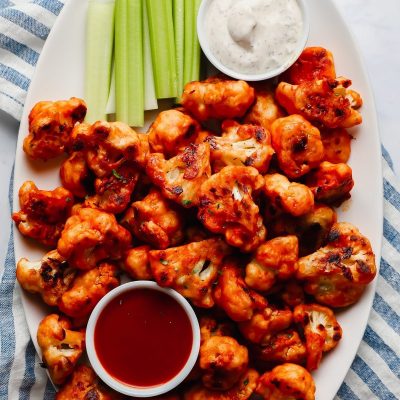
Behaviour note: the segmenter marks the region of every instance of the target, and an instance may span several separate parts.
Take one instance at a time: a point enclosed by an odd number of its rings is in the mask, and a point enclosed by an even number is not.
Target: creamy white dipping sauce
[[[205,29],[211,52],[218,61],[235,72],[247,74],[259,74],[266,73],[289,62],[297,48],[302,35],[303,25],[302,13],[296,0],[212,0],[205,17]]]

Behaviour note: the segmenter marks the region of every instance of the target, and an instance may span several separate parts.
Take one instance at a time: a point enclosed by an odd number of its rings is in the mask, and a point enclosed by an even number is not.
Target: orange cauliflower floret
[[[360,233],[358,229],[348,223],[335,223],[328,236],[326,246],[307,256],[299,259],[298,264],[297,278],[305,282],[305,291],[314,296],[317,301],[332,307],[344,307],[355,303],[360,297],[365,288],[374,278],[376,274],[375,258],[369,240]]]
[[[139,239],[149,244],[158,249],[165,249],[172,246],[175,246],[183,241],[184,235],[183,226],[184,228],[184,219],[176,206],[172,203],[163,197],[159,190],[153,188],[148,195],[142,200],[134,202],[125,214],[121,223],[125,226]]]
[[[347,163],[350,157],[351,151],[351,143],[352,137],[346,129],[340,128],[335,129],[321,129],[321,135],[322,141],[324,148],[324,160],[333,163]]]
[[[144,245],[138,247],[127,250],[121,263],[120,264],[121,268],[126,271],[129,276],[135,280],[153,280],[153,276],[150,268],[149,257],[150,246]]]
[[[260,395],[265,400],[287,400],[291,399],[302,400],[315,400],[315,384],[313,378],[307,370],[297,364],[286,363],[276,367],[271,371],[266,373],[259,378],[256,393]]]
[[[348,88],[351,84],[351,80],[339,79],[325,79],[306,82],[297,85],[293,85],[283,82],[279,84],[276,90],[276,97],[279,104],[285,108],[289,114],[299,114],[311,122],[316,123],[328,128],[349,128],[359,124],[363,121],[360,113],[351,107],[351,103],[348,97]]]
[[[256,248],[265,238],[266,234],[266,230],[258,207],[254,202],[252,195],[253,191],[258,191],[263,187],[264,181],[262,177],[255,168],[249,167],[227,166],[218,173],[210,177],[202,186],[199,194],[200,204],[198,213],[198,217],[207,229],[214,233],[223,234],[228,244],[240,248],[242,251],[249,252]]]
[[[228,260],[224,265],[222,269],[213,293],[216,304],[223,309],[230,318],[235,321],[246,321],[252,318],[255,311],[263,309],[267,303],[264,297],[249,288],[246,284],[241,275],[241,270],[233,260]]]
[[[203,143],[198,145],[193,144],[186,148],[183,153],[167,161],[165,160],[163,155],[159,153],[153,153],[149,155],[146,168],[147,175],[154,184],[160,188],[164,196],[187,208],[198,205],[198,192],[202,183],[211,175],[210,158],[210,148],[208,143]]]
[[[71,132],[77,122],[82,122],[86,114],[86,105],[84,101],[80,99],[72,97],[71,99],[59,101],[42,101],[37,103],[32,109],[29,115],[29,135],[24,139],[23,146],[23,150],[30,158],[46,160],[59,156],[65,151],[70,142],[71,136]]]
[[[263,191],[268,200],[268,207],[272,207],[275,214],[277,214],[282,211],[290,214],[296,217],[306,214],[312,210],[314,206],[314,199],[313,192],[305,185],[295,182],[290,182],[284,175],[278,174],[271,174],[264,176],[265,184]]]
[[[259,247],[256,252],[253,259],[247,264],[245,281],[250,288],[261,291],[267,291],[272,288],[277,280],[286,280],[295,275],[297,267],[296,263],[298,259],[298,240],[296,236],[292,235],[293,236],[278,237],[266,242]]]
[[[60,310],[65,314],[71,317],[78,318],[82,318],[88,316],[103,296],[120,284],[117,268],[111,264],[105,263],[101,263],[99,266],[87,271],[80,271],[70,288],[66,291],[63,294],[58,305]]]
[[[63,293],[68,290],[75,276],[76,272],[70,268],[67,261],[59,255],[57,251],[53,250],[46,254],[41,261],[31,262],[25,257],[18,261],[16,271],[17,280],[24,289],[32,293],[36,293],[40,294],[44,302],[51,306],[56,306]]]
[[[324,160],[317,169],[313,170],[306,178],[306,183],[311,189],[316,200],[318,201],[330,203],[343,201],[350,197],[350,192],[354,185],[354,182],[352,176],[352,169],[346,164],[341,163],[339,164],[333,164]]]
[[[18,229],[22,235],[32,238],[45,245],[51,247],[56,245],[64,226],[64,224],[69,215],[74,202],[73,194],[60,186],[52,191],[39,190],[32,181],[26,181],[21,187],[19,191],[19,198],[21,210],[17,213],[13,213],[12,217],[16,224]]]
[[[317,369],[321,360],[323,352],[327,352],[336,347],[342,336],[342,330],[332,310],[326,307],[316,304],[303,304],[296,307],[293,312],[294,320],[298,328],[301,328],[306,341],[307,355],[307,369],[310,371]]]
[[[257,383],[259,375],[257,371],[253,369],[249,369],[246,373],[244,373],[239,382],[230,389],[226,391],[221,391],[211,390],[206,388],[202,385],[198,384],[189,389],[184,395],[184,400],[248,400],[251,396],[255,390]]]
[[[313,168],[317,167],[323,159],[324,151],[319,130],[313,126],[300,115],[293,115],[276,120],[273,124],[271,130],[273,147],[277,154],[279,166],[286,175],[290,178],[296,179],[306,174]]]
[[[217,336],[232,336],[234,332],[234,325],[232,321],[228,320],[219,321],[209,316],[202,316],[199,321],[201,337],[201,344],[212,337]]]
[[[150,127],[148,134],[149,142],[152,152],[157,153],[162,153],[167,159],[176,155],[186,147],[197,140],[196,138],[200,131],[200,124],[190,116],[176,109],[171,109],[160,113]]]
[[[74,371],[71,377],[60,389],[56,394],[55,400],[117,400],[122,399],[122,396],[112,391],[101,382],[92,368],[84,365],[79,365]]]
[[[90,269],[95,267],[99,261],[108,259],[117,260],[121,258],[125,250],[130,246],[131,240],[131,236],[129,232],[117,223],[115,216],[95,209],[85,208],[80,208],[76,213],[68,219],[66,223],[57,247],[58,252],[70,262],[72,266],[81,269]]]
[[[77,362],[81,356],[85,346],[85,333],[70,330],[72,325],[69,320],[56,314],[52,314],[47,316],[40,322],[37,333],[37,338],[39,346],[42,352],[42,356],[43,362],[48,369],[51,378],[54,384],[62,384],[65,380],[73,371]]]
[[[268,169],[271,158],[274,152],[271,146],[271,140],[269,132],[265,131],[262,127],[254,125],[241,125],[235,121],[229,120],[225,120],[222,125],[223,132],[221,137],[217,136],[208,136],[205,140],[210,144],[211,150],[211,157],[214,173],[219,171],[224,167],[228,165],[250,166],[255,168],[261,173],[265,173]]]
[[[248,85],[245,81],[240,81],[231,80],[215,77],[199,82],[191,82],[186,84],[182,97],[181,105],[199,121],[205,121],[211,118],[222,119],[230,119],[239,118],[243,116],[254,101],[254,89]]]
[[[183,246],[161,250],[154,250],[149,252],[150,265],[152,273],[155,279],[160,286],[173,288],[187,298],[191,300],[194,305],[199,307],[210,308],[215,304],[211,295],[212,286],[217,277],[218,271],[224,257],[228,252],[228,248],[224,242],[220,239],[213,238],[207,240],[191,243]]]

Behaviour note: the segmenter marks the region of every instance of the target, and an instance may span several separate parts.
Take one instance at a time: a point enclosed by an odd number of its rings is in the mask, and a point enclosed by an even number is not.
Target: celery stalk
[[[201,52],[197,34],[197,19],[198,11],[200,6],[201,0],[194,0],[193,21],[194,30],[193,41],[193,50],[192,65],[191,72],[190,81],[198,81],[200,78],[200,62]]]
[[[177,89],[178,95],[177,102],[179,102],[183,89],[183,76],[184,66],[185,32],[185,0],[173,0],[174,29],[175,37],[176,56],[177,70]]]
[[[172,0],[147,0],[147,9],[149,20],[149,27],[154,73],[154,77],[157,99],[177,97],[177,82],[176,59],[173,21]]]
[[[185,0],[184,19],[185,17],[184,33],[185,31],[184,42],[184,60],[183,81],[183,85],[191,81],[192,69],[193,49],[193,39],[195,32],[195,26],[193,25],[194,5],[194,0]]]
[[[109,92],[108,99],[106,106],[106,115],[115,114],[115,63],[112,64],[111,75],[111,80]]]
[[[90,0],[88,6],[86,40],[85,86],[85,98],[88,108],[86,116],[86,121],[93,122],[97,120],[106,119],[106,106],[108,99],[110,85],[114,27],[114,0]]]

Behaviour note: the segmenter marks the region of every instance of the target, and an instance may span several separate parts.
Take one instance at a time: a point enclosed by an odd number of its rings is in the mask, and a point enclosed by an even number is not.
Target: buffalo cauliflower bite
[[[153,183],[159,187],[165,197],[176,202],[186,208],[192,207],[198,205],[198,192],[203,182],[211,175],[210,158],[210,147],[208,143],[202,143],[197,145],[193,144],[185,148],[184,152],[173,158],[167,161],[161,153],[153,153],[148,156],[146,170],[148,176]]]
[[[61,298],[58,305],[61,312],[73,318],[82,318],[88,316],[102,297],[120,284],[120,282],[116,266],[106,263],[102,263],[98,266],[87,271],[80,271],[70,288],[62,294]]]
[[[288,177],[294,179],[298,178],[306,174],[313,168],[317,167],[323,159],[324,154],[324,150],[319,130],[311,124],[300,115],[292,115],[276,120],[273,124],[271,130],[273,147],[277,155],[279,166]]]
[[[16,277],[20,285],[26,290],[32,293],[36,293],[40,294],[44,302],[51,306],[57,306],[59,300],[65,291],[67,291],[75,277],[76,273],[69,265],[67,261],[58,254],[57,250],[53,250],[46,254],[40,261],[32,262],[25,258],[18,261],[16,271]]]
[[[42,353],[43,362],[48,369],[51,378],[54,384],[62,384],[73,371],[77,362],[81,356],[85,346],[85,333],[71,330],[71,324],[69,320],[56,314],[52,314],[47,316],[40,322],[37,333],[37,340]]]
[[[280,292],[279,291],[279,296],[285,305],[290,306],[288,307],[293,308],[296,306],[305,303],[305,295],[303,287],[297,280],[291,280],[284,283]]]
[[[260,90],[256,90],[256,98],[254,104],[250,109],[246,115],[244,119],[245,123],[257,125],[262,126],[268,133],[271,129],[272,123],[277,119],[285,116],[283,111],[275,100],[274,94],[272,91]]]
[[[148,134],[149,143],[153,153],[162,153],[167,159],[176,155],[190,144],[195,142],[197,136],[200,131],[200,124],[190,116],[176,109],[171,109],[160,113],[150,127]]]
[[[234,330],[234,326],[233,322],[229,320],[217,321],[216,319],[209,316],[202,316],[199,321],[201,338],[201,344],[212,337],[217,336],[233,336]]]
[[[234,338],[227,336],[213,336],[201,343],[199,357],[199,364],[203,374],[202,379],[203,384],[206,388],[214,390],[227,390],[233,387],[240,379],[247,370],[249,360],[247,348],[239,344]]]
[[[245,373],[244,373],[239,382],[230,389],[226,391],[219,391],[211,390],[206,388],[202,385],[198,384],[189,389],[184,395],[184,400],[248,400],[256,389],[257,383],[259,376],[258,372],[254,369],[250,369]]]
[[[251,261],[247,264],[245,280],[246,284],[253,289],[260,291],[267,291],[272,288],[276,281],[286,280],[295,275],[297,267],[296,263],[298,259],[298,240],[296,236],[292,236],[278,237],[264,243],[257,249]]]
[[[310,371],[317,369],[321,360],[323,352],[327,352],[335,348],[342,336],[342,330],[332,310],[326,307],[316,304],[303,304],[296,307],[293,312],[294,320],[298,328],[300,328],[306,340],[307,358],[307,369]]]
[[[208,136],[205,140],[210,144],[212,165],[214,173],[218,172],[224,167],[228,165],[250,166],[255,168],[261,173],[265,173],[268,169],[271,158],[274,152],[271,146],[271,140],[269,132],[264,130],[262,127],[254,125],[241,125],[235,121],[229,120],[225,120],[222,125],[223,132],[221,137],[215,136]]]
[[[255,249],[265,239],[266,231],[259,209],[252,197],[253,191],[258,191],[263,187],[264,181],[262,177],[254,167],[227,166],[218,173],[211,176],[201,187],[199,195],[200,203],[198,217],[207,229],[214,233],[223,234],[228,244],[239,248],[245,252],[249,252]]]
[[[342,202],[350,197],[350,192],[354,185],[354,182],[352,176],[352,169],[346,164],[341,163],[339,164],[333,164],[324,160],[319,167],[308,174],[306,178],[306,183],[312,191],[316,200],[322,202],[332,203],[333,202]]]
[[[171,287],[190,300],[196,307],[210,308],[215,304],[211,294],[212,286],[217,277],[218,271],[223,259],[228,252],[228,247],[221,239],[213,238],[210,239],[164,250],[153,250],[149,252],[149,257],[152,274],[159,285],[163,287]]]
[[[346,129],[340,128],[335,129],[321,129],[321,135],[322,141],[324,148],[324,161],[326,161],[337,164],[338,163],[347,163],[350,157],[351,151],[351,143],[352,137]]]
[[[223,268],[221,269],[219,277],[213,293],[215,302],[219,307],[223,309],[230,318],[235,321],[246,321],[251,319],[253,315],[257,310],[261,310],[266,307],[267,303],[264,297],[249,288],[242,277],[241,270],[232,259],[225,262]]]
[[[56,394],[55,400],[118,400],[122,399],[122,396],[112,391],[101,382],[93,369],[85,365],[79,365],[74,371],[69,379],[60,389]]]
[[[358,229],[348,223],[335,223],[328,236],[326,246],[309,255],[299,259],[298,264],[297,279],[304,281],[306,293],[310,294],[320,303],[333,307],[344,307],[355,303],[360,297],[366,286],[374,279],[376,272],[375,257],[368,239],[361,234]]]
[[[332,79],[336,79],[336,74],[333,56],[330,51],[321,47],[306,47],[293,65],[285,72],[284,77],[289,83],[297,85],[306,82],[323,79],[323,78]]]
[[[309,213],[314,208],[314,196],[312,191],[305,185],[295,182],[291,182],[283,175],[275,173],[275,174],[264,175],[265,185],[263,191],[268,200],[268,207],[273,207],[274,213],[278,213],[281,211],[288,213],[296,217]]]
[[[60,177],[63,187],[72,192],[74,196],[80,198],[84,198],[88,193],[93,185],[92,180],[92,175],[87,165],[86,160],[84,153],[80,152],[74,152],[70,157],[63,162],[60,168]]]
[[[139,239],[149,244],[158,249],[163,249],[180,244],[183,240],[184,236],[184,219],[176,206],[172,203],[163,197],[159,190],[153,188],[148,195],[143,199],[132,203],[130,210],[125,215],[121,223],[125,226]]]
[[[186,84],[182,97],[181,105],[199,121],[205,121],[211,118],[222,119],[232,119],[242,117],[253,103],[255,97],[253,88],[244,81],[240,80],[237,81],[214,77],[201,82],[191,82]]]
[[[286,363],[276,367],[271,371],[266,373],[259,378],[256,393],[262,396],[264,400],[314,400],[315,398],[315,383],[310,373],[304,368],[298,365],[290,363]]]
[[[14,213],[12,217],[16,224],[18,229],[22,235],[32,238],[45,245],[51,247],[56,246],[65,222],[69,215],[74,202],[74,198],[71,192],[60,186],[52,191],[39,190],[32,181],[26,181],[21,187],[19,191],[19,198],[21,211]]]
[[[96,209],[86,208],[80,208],[68,219],[66,223],[57,247],[58,252],[69,261],[71,265],[77,268],[87,270],[95,267],[99,261],[108,259],[117,260],[121,258],[124,251],[130,247],[131,239],[130,233],[124,228],[118,224],[115,216]]]
[[[138,247],[127,250],[121,263],[120,264],[122,269],[126,271],[129,276],[135,280],[152,280],[153,276],[150,268],[149,257],[150,246],[144,245]]]
[[[316,123],[327,128],[349,128],[362,123],[362,119],[361,114],[351,107],[351,103],[347,95],[347,89],[351,84],[351,80],[337,79],[325,79],[308,82],[304,82],[298,85],[293,85],[283,82],[279,84],[276,90],[276,97],[278,102],[286,109],[289,114],[299,114],[311,122]]]
[[[46,160],[57,157],[67,150],[71,137],[71,132],[77,122],[82,122],[86,114],[86,105],[84,101],[80,99],[72,97],[71,99],[60,101],[45,101],[39,102],[34,106],[29,115],[29,135],[24,139],[23,146],[23,150],[30,158]]]

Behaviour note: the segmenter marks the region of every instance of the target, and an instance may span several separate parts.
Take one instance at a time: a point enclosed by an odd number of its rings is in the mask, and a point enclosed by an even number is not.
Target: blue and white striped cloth
[[[392,164],[388,153],[383,148],[384,198],[384,235],[380,275],[378,280],[377,291],[368,325],[360,348],[348,374],[335,399],[350,400],[391,400],[400,399],[400,185],[392,170]],[[21,115],[26,92],[43,44],[56,17],[62,9],[63,1],[55,0],[0,0],[0,108],[18,119]],[[4,268],[0,267],[0,400],[42,400],[50,400],[54,398],[54,390],[41,366],[28,332],[15,279],[15,263],[13,247],[13,238],[11,232]],[[10,213],[12,209],[12,176],[10,182]]]

